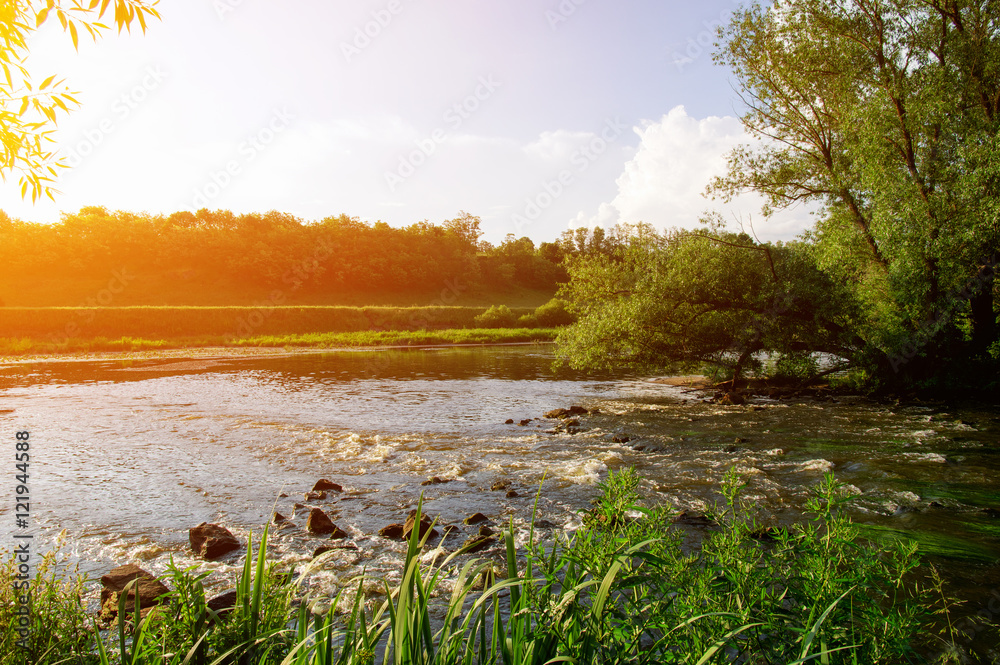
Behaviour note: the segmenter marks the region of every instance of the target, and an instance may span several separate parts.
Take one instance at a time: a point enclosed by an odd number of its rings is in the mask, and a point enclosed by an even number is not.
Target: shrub
[[[576,316],[569,311],[567,302],[557,298],[553,298],[548,302],[540,306],[535,310],[534,315],[541,327],[557,327],[571,324],[576,321]]]
[[[494,305],[481,314],[475,317],[474,321],[476,326],[482,328],[513,328],[516,324],[516,317],[506,305]]]

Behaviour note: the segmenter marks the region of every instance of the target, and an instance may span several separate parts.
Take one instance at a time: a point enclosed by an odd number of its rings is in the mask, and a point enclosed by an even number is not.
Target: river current
[[[188,529],[204,521],[220,523],[243,537],[251,529],[258,535],[275,510],[288,517],[319,477],[341,484],[345,491],[319,503],[357,546],[332,559],[325,573],[331,586],[365,568],[373,578],[397,577],[402,545],[375,535],[382,526],[403,520],[423,492],[425,511],[463,529],[462,518],[481,511],[497,524],[525,524],[538,498],[538,517],[563,530],[580,526],[579,512],[597,495],[597,483],[612,470],[632,466],[644,477],[644,494],[683,509],[701,510],[717,500],[722,475],[734,466],[749,483],[745,491],[767,521],[782,523],[797,519],[810,489],[830,470],[856,495],[850,515],[879,534],[914,536],[964,597],[972,614],[1000,593],[1000,408],[925,404],[880,404],[859,398],[754,400],[743,406],[722,406],[705,401],[703,394],[640,377],[555,370],[550,346],[368,351],[209,359],[57,360],[0,365],[0,433],[12,443],[17,430],[31,431],[32,522],[39,541],[49,547],[65,531],[65,550],[92,576],[129,561],[161,573],[171,556],[182,565],[195,563],[188,546]],[[306,534],[301,511],[292,526],[273,532],[274,556],[308,562],[315,547],[328,542]],[[556,431],[544,412],[572,404],[601,412],[579,417],[579,432]],[[0,502],[4,548],[12,541],[14,500]],[[235,557],[210,564],[221,587],[240,565]],[[423,486],[432,476],[449,482]]]

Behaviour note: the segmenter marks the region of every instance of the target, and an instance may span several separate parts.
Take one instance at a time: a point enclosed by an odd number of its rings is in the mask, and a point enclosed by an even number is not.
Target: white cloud
[[[657,122],[649,122],[634,130],[641,140],[634,158],[626,164],[623,173],[615,180],[619,191],[611,202],[601,203],[594,215],[581,211],[573,221],[572,226],[612,226],[617,223],[647,222],[659,228],[693,228],[699,226],[699,220],[707,211],[718,211],[733,226],[738,226],[738,220],[752,224],[761,240],[791,239],[813,224],[808,211],[800,207],[780,212],[765,220],[761,214],[763,198],[755,194],[745,194],[728,203],[707,198],[703,193],[712,179],[726,172],[726,155],[737,145],[752,141],[738,119],[730,116],[699,119],[689,116],[683,106],[677,106]]]

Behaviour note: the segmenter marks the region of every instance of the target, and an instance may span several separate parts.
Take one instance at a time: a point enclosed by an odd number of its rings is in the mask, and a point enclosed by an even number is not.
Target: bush
[[[474,320],[476,327],[483,328],[510,328],[515,327],[517,321],[515,316],[506,305],[494,305],[480,315],[476,316]]]
[[[534,313],[534,317],[540,327],[556,327],[573,324],[577,318],[568,310],[566,301],[557,298],[553,298],[547,303],[536,308]]]

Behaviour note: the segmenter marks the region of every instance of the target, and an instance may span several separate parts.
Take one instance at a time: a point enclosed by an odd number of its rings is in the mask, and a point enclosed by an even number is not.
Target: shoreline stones
[[[333,534],[331,537],[335,539],[347,537],[347,533],[335,525],[331,518],[320,508],[312,508],[307,519],[306,527],[307,531],[313,534],[320,535]]]
[[[416,511],[412,510],[408,516],[403,528],[403,535],[404,539],[408,539],[414,528],[417,527],[417,534],[419,539],[423,539],[424,535],[429,532],[431,538],[437,537],[440,533],[432,527],[432,520],[426,514],[422,514],[418,526],[416,522]]]
[[[343,486],[325,479],[321,479],[316,482],[311,491],[316,492],[320,492],[331,491],[339,493],[343,493]]]
[[[189,530],[189,540],[192,551],[208,560],[218,559],[233,551],[243,548],[241,542],[227,529],[218,525],[205,522]]]
[[[169,592],[168,588],[150,573],[133,564],[126,564],[113,569],[101,577],[102,589],[100,599],[102,616],[109,617],[117,616],[120,595],[133,580],[138,580],[128,588],[125,603],[125,612],[134,612],[136,598],[138,597],[141,615],[159,604],[159,597]]]

